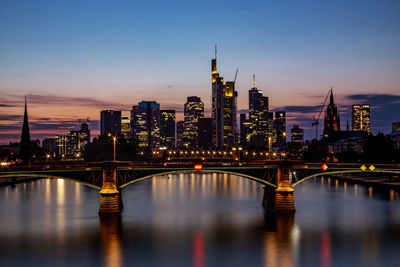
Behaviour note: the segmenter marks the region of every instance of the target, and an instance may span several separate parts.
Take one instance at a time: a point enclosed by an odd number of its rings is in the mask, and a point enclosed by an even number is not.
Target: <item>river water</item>
[[[255,182],[234,175],[220,174],[190,174],[186,173],[152,178],[126,187],[122,193],[125,208],[120,216],[98,217],[99,194],[97,190],[68,180],[46,179],[0,188],[0,266],[192,266],[196,267],[211,266],[400,266],[400,206],[399,195],[396,191],[379,192],[367,187],[342,182],[325,177],[307,181],[296,187],[295,198],[297,212],[293,215],[276,216],[265,213],[261,205],[263,187]]]

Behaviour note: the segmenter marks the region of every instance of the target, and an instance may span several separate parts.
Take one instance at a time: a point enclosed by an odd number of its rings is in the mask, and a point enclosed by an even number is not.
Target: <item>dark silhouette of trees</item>
[[[325,141],[321,140],[313,139],[304,154],[304,159],[308,161],[324,161],[327,159],[328,155],[328,147]]]

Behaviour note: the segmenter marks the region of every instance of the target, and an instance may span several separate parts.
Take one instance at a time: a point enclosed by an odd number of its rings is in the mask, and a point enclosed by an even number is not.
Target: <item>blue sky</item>
[[[343,128],[349,113],[348,106],[363,101],[382,101],[373,106],[372,130],[390,131],[391,121],[399,120],[400,109],[398,100],[400,80],[400,1],[132,1],[35,1],[1,0],[0,5],[0,99],[3,104],[0,110],[0,143],[19,138],[20,118],[24,95],[31,95],[30,112],[32,122],[45,118],[64,125],[57,134],[72,127],[68,122],[87,117],[97,121],[102,108],[127,108],[142,100],[155,100],[161,103],[161,107],[182,109],[187,96],[199,95],[205,103],[206,110],[210,108],[211,91],[209,70],[214,44],[218,44],[218,70],[225,80],[233,79],[236,68],[240,68],[237,83],[239,109],[244,110],[248,106],[247,91],[251,85],[252,73],[256,74],[257,85],[270,99],[271,108],[296,107],[297,112],[289,114],[289,126],[298,123],[306,129],[307,136],[311,138],[313,133],[310,124],[313,113],[304,113],[301,106],[320,105],[329,87],[333,86],[337,104],[343,115],[342,124]],[[39,137],[55,133],[37,123],[31,131]],[[393,112],[387,112],[386,105],[390,105]]]

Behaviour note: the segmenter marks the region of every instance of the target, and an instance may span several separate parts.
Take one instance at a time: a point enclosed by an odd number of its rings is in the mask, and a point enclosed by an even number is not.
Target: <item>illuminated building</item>
[[[64,135],[57,135],[54,140],[55,140],[55,154],[62,157],[69,158],[80,158],[84,150],[86,145],[90,142],[90,131],[87,123],[82,123],[80,130],[71,130],[68,134]]]
[[[222,147],[234,145],[237,131],[236,122],[236,105],[237,93],[235,90],[235,82],[231,81],[224,83],[223,77],[220,77],[217,68],[217,53],[215,49],[215,58],[211,62],[212,97],[212,117],[213,135],[212,142],[215,147]]]
[[[198,121],[198,147],[202,149],[210,149],[212,146],[212,118],[199,118]]]
[[[131,113],[131,124],[133,136],[138,142],[139,148],[147,150],[154,150],[160,147],[160,106],[158,102],[152,101],[141,101],[137,106],[133,106]]]
[[[276,112],[275,113],[275,119],[273,123],[274,132],[276,133],[276,140],[274,140],[274,142],[277,147],[281,147],[285,145],[286,141],[286,115],[285,111],[278,111]]]
[[[252,131],[252,127],[253,125],[251,121],[250,123],[250,120],[246,118],[246,114],[240,114],[240,144],[243,146],[247,146],[250,142],[251,135]]]
[[[330,102],[327,108],[325,117],[324,122],[324,132],[323,134],[326,139],[336,132],[340,132],[340,120],[339,113],[337,107],[334,102],[333,92],[331,87],[330,100]]]
[[[299,128],[299,125],[294,125],[292,129],[291,130],[291,142],[294,143],[301,143],[301,145],[304,141],[304,130],[301,128]]]
[[[177,141],[176,146],[177,148],[181,148],[183,145],[183,139],[184,125],[184,121],[178,121],[177,124]]]
[[[160,143],[161,147],[174,148],[175,146],[175,110],[161,110],[160,113]]]
[[[100,112],[100,133],[101,135],[108,134],[116,135],[121,133],[121,111],[109,110],[104,110]]]
[[[364,131],[369,133],[370,131],[370,105],[366,104],[362,104],[364,105],[352,105],[352,130],[355,131]]]
[[[198,119],[204,117],[204,105],[200,98],[196,96],[187,97],[187,101],[184,106],[184,120],[183,143],[183,147],[193,148],[197,148],[198,126]]]
[[[400,132],[400,121],[398,122],[393,122],[392,125],[392,131],[395,132]]]
[[[262,95],[262,93],[255,85],[255,75],[253,75],[253,87],[249,91],[249,121],[252,123],[250,137],[250,141],[253,146],[260,147],[266,147],[268,144],[268,138],[272,137],[272,133],[273,113],[268,111],[269,108],[268,103],[268,97]]]
[[[130,116],[122,116],[121,121],[121,134],[123,135],[125,139],[127,139],[131,138],[131,121],[129,117]]]

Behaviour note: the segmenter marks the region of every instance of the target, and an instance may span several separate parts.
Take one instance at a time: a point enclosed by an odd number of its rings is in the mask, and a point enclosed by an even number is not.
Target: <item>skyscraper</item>
[[[109,134],[116,135],[121,133],[121,111],[109,110],[104,110],[100,112],[100,131],[101,135],[105,134]]]
[[[326,138],[331,137],[332,133],[340,131],[340,119],[338,109],[334,102],[333,91],[331,87],[330,100],[330,102],[327,108],[325,117],[324,122],[324,131],[323,136]]]
[[[205,149],[210,149],[212,146],[212,119],[210,118],[199,118],[198,123],[198,148]]]
[[[301,145],[304,141],[304,130],[301,128],[299,128],[299,125],[294,125],[292,129],[291,130],[291,142],[294,143],[301,143]]]
[[[121,134],[127,139],[131,138],[131,131],[132,133],[131,126],[131,121],[128,115],[126,114],[122,114],[123,116],[121,118]],[[125,110],[124,113],[126,112]]]
[[[275,145],[279,147],[281,147],[285,145],[286,141],[286,115],[285,111],[279,111],[275,112],[275,119],[273,123],[273,126],[276,133],[276,138]]]
[[[175,110],[161,110],[160,113],[160,146],[163,147],[170,148],[174,148],[175,146]]]
[[[235,90],[235,81],[230,81],[225,84],[223,78],[219,76],[217,69],[217,51],[215,47],[215,58],[211,62],[212,95],[212,115],[213,137],[213,143],[215,147],[221,147],[234,145],[237,132],[236,119],[236,105],[237,93]]]
[[[133,136],[137,139],[139,147],[146,150],[153,150],[157,149],[160,145],[160,106],[158,102],[152,101],[141,101],[137,106],[133,106],[131,113],[131,124]]]
[[[204,105],[200,98],[196,96],[187,97],[187,101],[184,106],[184,120],[183,143],[183,147],[195,148],[197,147],[198,127],[198,119],[204,117]]]
[[[273,116],[272,112],[268,112],[268,97],[262,95],[262,93],[255,85],[255,75],[253,75],[253,87],[249,91],[249,121],[252,123],[250,137],[250,141],[253,146],[260,147],[265,147],[268,143],[268,138],[272,136],[272,130]]]
[[[352,105],[352,130],[355,131],[364,131],[369,133],[370,131],[370,105],[368,104],[364,104],[362,105]]]

